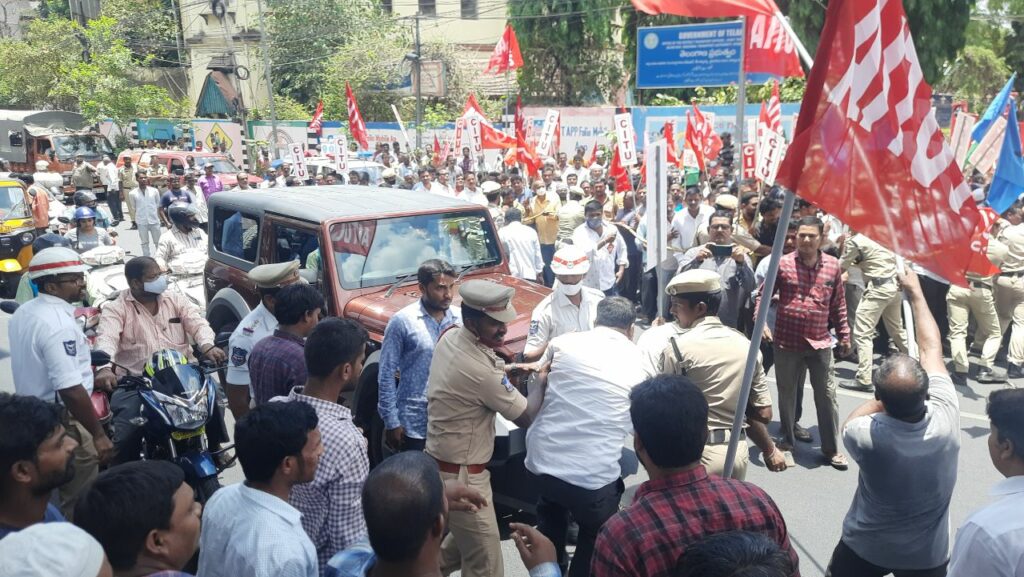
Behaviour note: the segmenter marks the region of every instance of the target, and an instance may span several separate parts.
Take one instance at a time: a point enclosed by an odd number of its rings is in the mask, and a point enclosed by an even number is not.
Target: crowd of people
[[[234,453],[217,451],[227,468],[236,457],[246,480],[219,490],[201,507],[178,466],[139,460],[138,392],[118,390],[112,369],[94,370],[71,304],[82,298],[86,267],[73,249],[52,246],[35,254],[27,272],[38,293],[11,317],[10,336],[15,395],[0,395],[0,575],[85,575],[314,576],[447,575],[502,577],[505,567],[490,471],[498,415],[526,431],[524,464],[536,496],[536,527],[514,523],[508,528],[530,576],[799,576],[800,562],[783,512],[765,491],[746,480],[752,441],[768,471],[785,472],[796,444],[815,440],[801,423],[805,380],[811,385],[822,462],[841,472],[858,463],[858,483],[827,570],[831,577],[883,575],[1021,576],[1024,562],[1024,390],[1002,387],[988,397],[990,461],[1005,478],[993,491],[1000,498],[970,517],[951,540],[948,514],[960,462],[959,388],[967,387],[969,316],[976,317],[977,381],[996,383],[1019,377],[1024,359],[1024,211],[1015,204],[994,227],[989,252],[1003,273],[947,289],[948,315],[931,294],[937,281],[900,265],[892,252],[801,200],[790,225],[777,235],[784,193],[722,175],[691,186],[674,178],[666,201],[669,261],[645,263],[647,197],[637,181],[625,188],[610,176],[606,158],[552,157],[535,177],[479,170],[468,153],[439,167],[400,155],[395,168],[382,148],[385,184],[463,199],[488,207],[515,276],[553,289],[531,312],[515,310],[515,288],[460,275],[440,258],[422,262],[415,276],[420,297],[391,317],[379,346],[377,408],[391,455],[371,469],[367,440],[346,400],[364,374],[369,334],[352,319],[325,318],[324,297],[299,274],[299,262],[259,265],[248,273],[261,302],[236,328],[225,352],[192,302],[167,289],[166,255],[134,257],[124,267],[129,289],[103,309],[94,348],[137,373],[152,369],[154,350],[229,365],[223,385],[236,426],[229,432],[219,411],[207,427],[212,447],[234,442]],[[216,186],[194,195],[172,178],[162,195],[127,164],[138,232],[161,247],[160,224]],[[742,382],[754,319],[766,305],[768,319],[747,399]],[[521,311],[531,317],[525,348],[512,362],[496,353]],[[624,504],[623,452],[633,452],[649,477]],[[112,392],[113,436],[97,421],[88,396],[95,390]],[[836,385],[874,394],[848,416],[837,414]],[[777,236],[786,239],[774,291],[762,293],[769,255]],[[840,384],[834,373],[837,358],[857,361],[856,379]],[[1009,330],[1008,375],[994,367],[1005,331]],[[183,245],[202,227],[197,210],[189,210]],[[914,316],[914,335],[903,330],[901,300]],[[934,317],[949,318],[946,339]],[[951,372],[944,359],[944,339],[952,354]],[[777,401],[766,374],[774,367]],[[727,456],[731,441],[739,442],[733,463]],[[657,268],[669,274],[659,287]]]

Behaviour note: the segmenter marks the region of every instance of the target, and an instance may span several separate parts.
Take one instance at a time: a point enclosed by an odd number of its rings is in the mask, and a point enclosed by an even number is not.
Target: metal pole
[[[809,70],[813,64],[813,58],[805,47],[784,15],[780,11],[776,11],[775,16],[783,28],[789,35],[792,39],[800,57]]]
[[[175,28],[176,26],[175,38],[177,53],[179,67],[183,67],[183,33],[181,21],[181,12],[178,8],[177,4],[177,0],[170,0],[171,7],[175,14]]]
[[[738,146],[741,153],[741,167],[742,165],[742,148],[744,141],[746,90],[745,51],[746,16],[740,18],[740,27],[743,40],[740,44],[740,63],[738,80],[737,101],[736,124],[734,143],[734,148]]]
[[[415,61],[416,71],[416,146],[418,150],[422,147],[422,83],[421,79],[422,69],[422,59],[420,35],[420,15],[418,11],[415,17],[415,50],[417,57]]]
[[[267,35],[265,27],[264,13],[262,5],[262,0],[257,0],[257,10],[259,15],[260,33],[260,45],[263,58],[265,82],[267,90],[271,127],[270,147],[274,160],[279,159],[280,155],[276,141],[277,132],[278,128],[274,95],[271,79],[271,63],[266,41]]]
[[[736,413],[732,427],[723,476],[727,478],[731,476],[750,393],[753,376],[764,329],[767,323],[770,301],[773,294],[783,248],[795,201],[794,193],[786,189],[782,213],[778,223],[770,257],[769,266],[760,296],[761,302],[755,322],[748,352],[747,362],[744,370],[740,397],[736,406]]]

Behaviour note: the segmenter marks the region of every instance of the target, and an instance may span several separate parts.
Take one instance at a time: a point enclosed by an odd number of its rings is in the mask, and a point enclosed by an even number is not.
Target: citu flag
[[[780,11],[773,0],[631,0],[637,10],[650,14],[667,14],[700,18],[747,17],[744,57],[744,69],[748,72],[765,73],[783,77],[804,77],[803,71],[793,38],[782,24]]]
[[[309,125],[309,131],[316,133],[318,135],[322,135],[322,122],[324,105],[322,100],[320,100],[316,108]]]
[[[781,115],[781,105],[779,85],[778,80],[774,80],[771,95],[769,98],[766,109],[767,116],[766,123],[768,128],[773,131],[781,134],[782,130]]]
[[[481,134],[482,146],[485,149],[501,149],[516,147],[516,140],[514,136],[510,136],[505,134],[496,128],[485,116],[473,92],[467,98],[462,117],[468,119],[475,118],[479,121]]]
[[[438,137],[435,132],[433,140],[433,157],[432,164],[437,167],[442,162],[441,155],[441,145]]]
[[[991,238],[991,228],[999,219],[999,215],[991,207],[983,207],[979,209],[980,215],[979,221],[971,241],[972,254],[967,272],[985,277],[1001,273],[1000,269],[988,258],[988,245]]]
[[[346,82],[347,105],[349,125],[349,130],[353,138],[362,150],[369,150],[369,145],[368,132],[365,124],[361,116],[356,99],[350,84]]]
[[[701,141],[699,136],[694,126],[693,118],[691,113],[687,111],[687,124],[685,134],[686,145],[693,151],[697,161],[699,171],[703,172],[707,169]]]
[[[616,192],[631,190],[632,186],[628,167],[624,166],[620,163],[619,156],[618,145],[616,144],[612,152],[612,158],[609,170],[609,175],[615,182]]]
[[[979,219],[978,207],[932,112],[931,87],[925,82],[901,2],[889,0],[832,0],[828,5],[825,23],[802,103],[795,135],[779,170],[776,182],[901,256],[954,283],[965,286],[965,274],[972,256],[971,241]]]
[[[663,134],[667,144],[667,160],[669,164],[678,166],[680,162],[680,158],[677,152],[675,140],[673,123],[670,121],[666,121],[663,128]]]
[[[755,145],[759,146],[764,136],[765,129],[767,130],[769,123],[769,118],[767,110],[767,102],[762,101],[758,119]]]
[[[514,70],[523,66],[523,60],[516,36],[511,24],[507,24],[503,34],[496,45],[484,73],[487,74],[493,72],[500,74],[509,71]]]

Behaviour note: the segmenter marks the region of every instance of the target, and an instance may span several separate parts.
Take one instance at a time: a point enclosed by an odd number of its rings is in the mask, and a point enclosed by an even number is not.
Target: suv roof
[[[211,196],[208,203],[212,206],[230,205],[242,209],[247,208],[287,215],[310,221],[319,222],[340,218],[389,216],[408,213],[472,207],[485,208],[469,202],[424,192],[417,192],[401,189],[342,185],[331,185],[261,189],[231,192],[223,191]]]

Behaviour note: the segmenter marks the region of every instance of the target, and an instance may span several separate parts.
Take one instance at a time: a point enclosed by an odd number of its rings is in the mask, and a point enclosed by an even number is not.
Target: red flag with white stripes
[[[368,133],[365,124],[361,116],[355,96],[351,88],[350,84],[346,82],[347,105],[349,124],[349,130],[353,138],[362,150],[369,150]]]
[[[972,254],[971,241],[980,215],[963,176],[932,112],[931,89],[925,81],[901,2],[890,0],[833,0],[828,4],[826,19],[800,111],[794,138],[779,170],[777,182],[877,242],[947,280],[963,285]]]
[[[992,209],[988,207],[979,208],[980,216],[976,230],[971,240],[972,256],[968,268],[968,272],[977,274],[981,276],[990,276],[1001,272],[999,268],[992,263],[987,254],[989,241],[991,237],[991,226],[999,219],[999,215]]]
[[[322,121],[324,104],[322,100],[319,101],[309,125],[309,131],[316,133],[318,135],[322,135]]]
[[[672,121],[668,121],[664,123],[663,134],[667,144],[667,160],[669,164],[678,166],[680,162],[680,158],[677,152],[674,134],[674,127]]]
[[[768,101],[766,110],[767,114],[767,127],[771,130],[780,134],[782,133],[781,112],[781,105],[779,87],[779,82],[775,80],[773,86],[771,95]]]
[[[510,24],[507,24],[504,33],[497,43],[484,73],[487,74],[493,71],[498,74],[517,69],[523,66],[523,60],[514,30]]]

